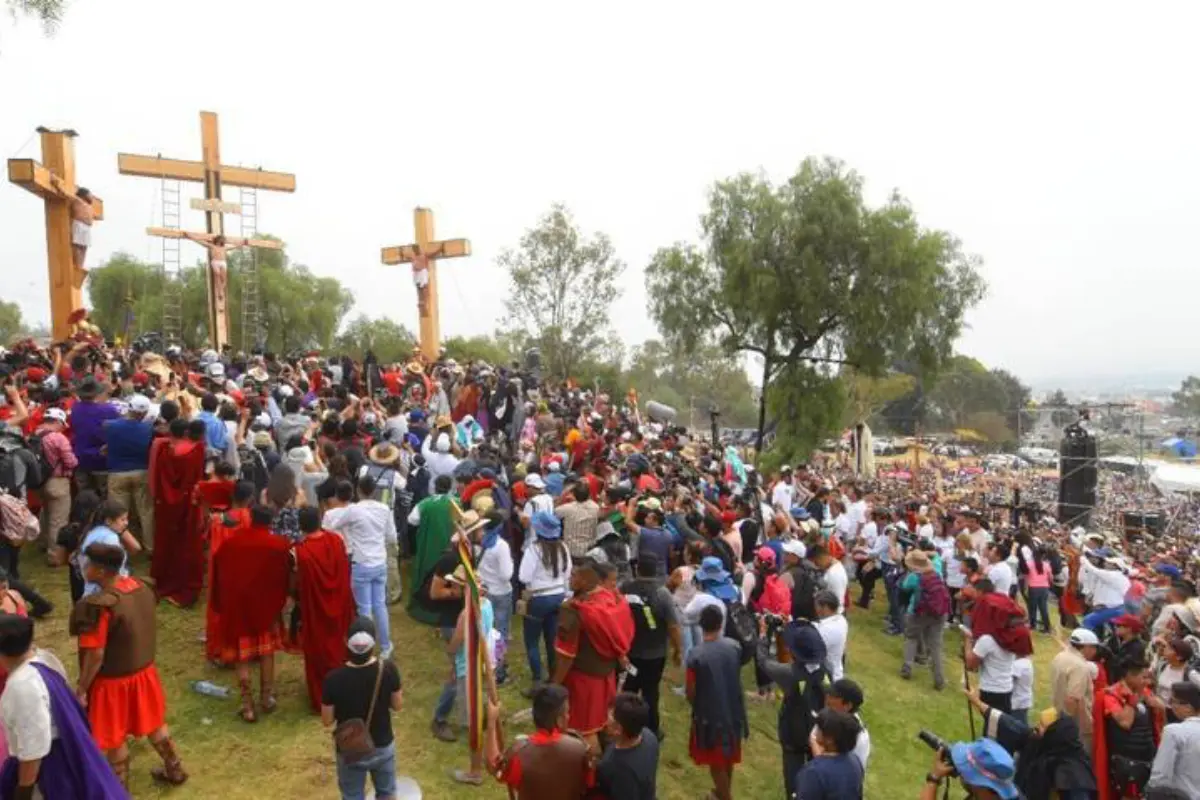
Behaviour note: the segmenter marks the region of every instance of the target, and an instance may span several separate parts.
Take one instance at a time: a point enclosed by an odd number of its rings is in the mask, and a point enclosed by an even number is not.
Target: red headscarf
[[[1030,656],[1033,651],[1032,640],[1024,612],[1006,595],[992,592],[979,597],[971,611],[972,635],[976,639],[989,634],[1006,650],[1018,657]]]

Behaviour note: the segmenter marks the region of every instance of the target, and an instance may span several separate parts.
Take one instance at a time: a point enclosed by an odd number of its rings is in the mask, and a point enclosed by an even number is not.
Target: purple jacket
[[[120,416],[119,412],[113,404],[88,401],[80,401],[73,406],[70,416],[70,423],[73,434],[73,449],[78,460],[78,469],[86,471],[104,471],[107,467],[106,457],[100,452],[106,441],[103,428],[104,423]]]

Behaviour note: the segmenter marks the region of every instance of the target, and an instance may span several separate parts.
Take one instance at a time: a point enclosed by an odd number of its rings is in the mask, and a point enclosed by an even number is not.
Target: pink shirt
[[[42,435],[42,448],[46,459],[53,469],[53,477],[70,477],[78,464],[77,458],[67,437],[59,431],[45,431]]]
[[[1026,559],[1027,572],[1025,577],[1027,588],[1049,588],[1052,575],[1050,564],[1048,560],[1043,560],[1039,571],[1036,561],[1031,558]]]

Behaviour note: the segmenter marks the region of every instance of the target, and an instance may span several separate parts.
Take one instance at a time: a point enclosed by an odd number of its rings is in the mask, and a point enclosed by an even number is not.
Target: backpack
[[[395,469],[374,463],[366,464],[367,475],[375,481],[376,487],[372,498],[393,509],[395,508],[396,496],[394,484]]]
[[[9,540],[11,544],[18,547],[29,541],[35,541],[40,536],[40,525],[37,517],[32,514],[25,502],[10,494],[0,492],[0,534]]]
[[[791,612],[791,594],[787,586],[774,574],[767,574],[761,578],[763,584],[762,589],[757,598],[751,599],[754,610],[760,613],[765,612],[773,613],[782,616],[789,616]]]
[[[951,605],[949,593],[945,583],[935,571],[928,571],[921,574],[919,580],[919,594],[915,609],[915,614],[936,617],[943,617],[950,613]]]
[[[743,665],[749,663],[754,657],[758,643],[758,624],[753,614],[738,598],[725,603],[725,636],[737,642],[741,651],[741,661]]]
[[[815,596],[823,587],[822,575],[809,562],[802,562],[800,566],[790,569],[787,573],[792,577],[791,610],[790,614],[793,619],[816,619],[815,602]]]
[[[37,475],[31,470],[27,470],[26,483],[27,488],[37,489],[42,487],[53,474],[53,468],[44,451],[42,439],[42,435],[35,433],[25,439],[25,448],[31,455],[37,466]]]
[[[637,591],[623,592],[629,606],[635,629],[634,640],[641,642],[655,637],[661,629],[661,621],[655,612],[652,603],[653,597]]]

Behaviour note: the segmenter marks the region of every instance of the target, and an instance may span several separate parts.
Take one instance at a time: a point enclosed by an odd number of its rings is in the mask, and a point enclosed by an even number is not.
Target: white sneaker
[[[394,650],[393,646],[390,646],[385,649],[381,651],[380,656],[382,660],[390,660]]]

